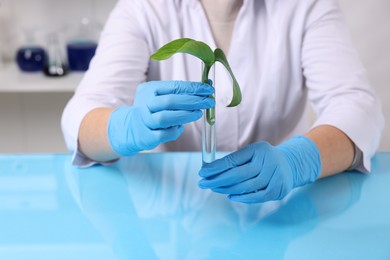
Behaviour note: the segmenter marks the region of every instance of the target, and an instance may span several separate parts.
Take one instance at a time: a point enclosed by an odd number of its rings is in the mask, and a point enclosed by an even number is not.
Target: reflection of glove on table
[[[224,194],[228,194],[231,200],[247,203],[255,203],[281,199],[287,195],[292,189],[315,181],[321,173],[321,163],[319,151],[316,145],[309,139],[303,136],[297,136],[278,146],[273,146],[265,142],[254,143],[221,159],[215,161],[209,164],[205,164],[200,171],[199,175],[204,178],[198,183],[201,188],[208,188],[216,192]]]
[[[138,86],[133,107],[123,106],[113,111],[110,117],[108,125],[108,135],[110,143],[113,149],[117,154],[125,156],[132,155],[144,150],[150,150],[165,142],[176,140],[184,130],[183,125],[197,120],[202,117],[201,109],[207,109],[215,106],[215,100],[208,97],[215,92],[212,86],[206,84],[194,82],[176,81],[156,81],[144,83]]]

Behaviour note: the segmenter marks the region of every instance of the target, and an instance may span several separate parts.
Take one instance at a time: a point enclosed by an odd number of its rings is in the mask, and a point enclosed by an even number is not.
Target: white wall
[[[382,102],[383,111],[385,116],[386,124],[380,148],[383,151],[390,151],[390,61],[390,0],[339,0],[342,9],[343,9],[348,25],[350,29],[352,38],[368,71],[369,78]]]

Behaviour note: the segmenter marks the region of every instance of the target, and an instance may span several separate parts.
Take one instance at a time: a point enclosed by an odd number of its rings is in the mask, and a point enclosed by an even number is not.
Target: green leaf
[[[186,38],[182,38],[170,42],[163,46],[152,55],[150,59],[157,60],[165,60],[169,58],[173,55],[177,53],[185,53],[190,54],[202,60],[206,65],[211,66],[215,62],[215,58],[214,53],[210,47],[206,44],[200,41],[196,41],[192,39]]]
[[[164,60],[168,59],[173,55],[177,53],[184,53],[192,55],[200,59],[204,62],[205,66],[202,75],[202,82],[207,83],[208,81],[208,74],[211,67],[217,61],[224,65],[231,77],[233,81],[233,87],[232,85],[233,92],[232,99],[228,107],[232,107],[236,106],[240,104],[242,99],[241,91],[238,83],[233,73],[225,55],[223,51],[218,48],[213,51],[208,45],[200,41],[198,41],[188,38],[182,38],[175,40],[168,43],[155,52],[151,57],[151,59],[156,60]],[[211,118],[211,112],[210,114],[210,120]]]
[[[232,99],[228,107],[233,107],[238,105],[241,103],[242,97],[240,87],[232,71],[230,66],[224,53],[221,49],[217,48],[214,52],[215,57],[215,61],[217,61],[224,65],[225,69],[226,68],[230,75],[233,81],[233,94]]]

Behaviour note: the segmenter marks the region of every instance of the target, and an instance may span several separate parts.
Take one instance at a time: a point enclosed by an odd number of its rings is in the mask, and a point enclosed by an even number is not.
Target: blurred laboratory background
[[[61,113],[88,67],[89,61],[93,57],[103,25],[117,0],[0,0],[0,153],[58,153],[67,152],[60,128]],[[381,99],[386,122],[390,121],[390,8],[390,0],[338,0],[346,17],[353,41],[368,72],[369,78]],[[379,150],[390,151],[390,132],[387,124]]]
[[[67,152],[60,128],[60,119],[63,108],[72,95],[87,68],[96,48],[98,41],[99,34],[110,12],[117,0],[0,0],[0,153],[50,153]]]

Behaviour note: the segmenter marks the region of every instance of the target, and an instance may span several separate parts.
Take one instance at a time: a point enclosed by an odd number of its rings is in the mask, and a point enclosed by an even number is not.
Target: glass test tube
[[[204,111],[203,117],[202,140],[202,156],[203,164],[212,162],[215,160],[216,148],[216,143],[215,112],[215,108],[211,108]],[[213,86],[215,89],[215,65],[210,70],[209,75],[209,79],[213,81]],[[202,72],[204,66],[202,62]],[[215,94],[213,96],[215,99]]]

